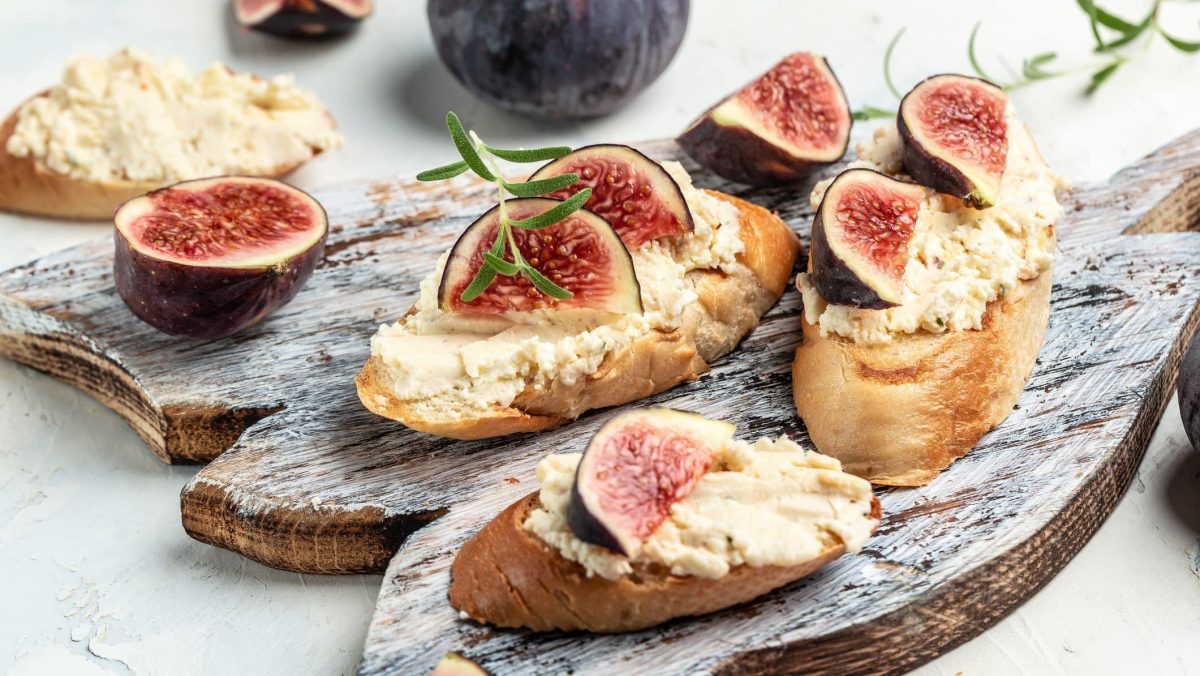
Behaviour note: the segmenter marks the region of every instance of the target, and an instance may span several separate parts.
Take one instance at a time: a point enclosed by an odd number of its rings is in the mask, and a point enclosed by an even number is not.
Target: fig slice
[[[239,24],[250,29],[286,37],[321,37],[345,33],[353,29],[373,11],[372,0],[234,0],[234,11]]]
[[[828,188],[817,211],[812,228],[811,279],[819,294],[829,303],[868,309],[884,309],[901,303],[904,286],[904,273],[909,258],[908,245],[915,228],[920,206],[927,193],[921,185],[898,180],[869,169],[850,169],[838,175]]]
[[[648,241],[692,231],[694,226],[691,214],[680,187],[661,165],[628,145],[603,144],[583,147],[540,168],[529,180],[542,179],[575,172],[581,180],[565,189],[546,196],[563,201],[584,188],[591,188],[593,192],[584,207],[609,222],[628,247],[635,248]]]
[[[841,86],[826,60],[815,54],[799,52],[787,56],[764,75],[707,111],[690,125],[676,141],[700,165],[727,179],[756,186],[768,186],[796,182],[816,167],[837,161],[843,156],[848,145],[852,119],[848,103]]]
[[[959,75],[945,74],[931,77],[918,84],[902,99],[897,122],[903,145],[903,160],[906,172],[919,182],[940,192],[960,198],[969,207],[980,209],[994,205],[1006,167],[1008,146],[1006,111],[1008,98],[1001,88],[985,80]]]
[[[221,177],[189,181],[151,192],[122,204],[115,216],[114,282],[119,295],[136,316],[165,333],[197,339],[214,339],[228,336],[256,323],[294,297],[323,256],[328,223],[323,207],[307,193],[271,178]]]
[[[483,265],[483,254],[492,247],[499,231],[499,206],[483,214],[465,230],[452,249],[444,269],[439,289],[439,306],[446,311],[480,314],[493,314],[549,309],[585,309],[624,314],[640,314],[642,310],[640,288],[630,254],[612,227],[602,217],[581,208],[565,219],[537,231],[511,227],[513,239],[525,260],[544,276],[573,295],[570,299],[558,300],[541,292],[523,275],[498,275],[480,296],[468,302],[460,298]],[[543,198],[522,198],[505,201],[508,219],[521,220],[535,216],[559,204],[558,200]],[[504,259],[512,263],[511,253]]]
[[[630,557],[636,556],[642,545],[666,520],[674,504],[690,495],[712,464],[715,453],[733,437],[734,425],[708,419],[696,414],[661,408],[649,408],[622,413],[605,424],[592,439],[578,466],[567,509],[567,519],[572,532],[581,540]]]

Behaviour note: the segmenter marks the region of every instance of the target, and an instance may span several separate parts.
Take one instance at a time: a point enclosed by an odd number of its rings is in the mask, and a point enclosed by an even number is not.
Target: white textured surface
[[[415,170],[450,159],[439,116],[451,107],[498,145],[645,139],[675,134],[698,111],[793,48],[826,52],[854,103],[891,104],[878,68],[883,45],[899,25],[910,24],[893,67],[901,88],[925,74],[965,68],[965,38],[975,20],[985,18],[980,53],[1019,57],[1048,49],[1083,58],[1090,44],[1086,23],[1069,0],[1008,2],[836,3],[757,0],[734,12],[732,3],[698,0],[681,55],[655,86],[615,116],[585,124],[531,122],[484,108],[452,82],[433,56],[419,0],[387,0],[359,35],[338,43],[297,45],[241,33],[229,26],[225,4],[216,0],[183,3],[41,0],[35,3],[5,2],[0,19],[0,108],[9,108],[56,77],[63,61],[79,49],[106,52],[126,44],[181,54],[197,69],[216,57],[239,69],[261,72],[293,71],[329,103],[347,137],[347,148],[319,160],[294,177],[301,186]],[[162,467],[117,417],[75,391],[6,361],[0,363],[0,667],[18,674],[338,673],[353,670],[378,584],[378,577],[326,578],[279,573],[187,539],[179,525],[177,492],[194,470]],[[1200,455],[1190,449],[1172,406],[1126,499],[1080,556],[1038,596],[992,630],[922,670],[930,674],[1093,673],[1200,673],[1194,642],[1200,619]],[[1050,163],[1072,179],[1101,178],[1198,124],[1200,60],[1158,46],[1117,74],[1093,100],[1079,97],[1082,76],[1025,88],[1014,96]],[[0,215],[0,268],[108,231],[104,225],[76,225]],[[1166,17],[1181,35],[1195,35],[1200,8],[1173,2]],[[1138,15],[1147,1],[1111,2]]]

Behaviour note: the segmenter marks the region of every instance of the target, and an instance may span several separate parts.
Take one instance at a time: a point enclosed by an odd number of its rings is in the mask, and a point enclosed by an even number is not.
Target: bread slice
[[[710,191],[712,195],[735,204],[739,211],[740,235],[746,249],[739,257],[740,266],[730,274],[717,270],[693,270],[686,277],[700,299],[686,308],[681,327],[669,332],[651,331],[626,346],[607,355],[596,372],[569,385],[557,380],[540,387],[527,387],[509,407],[496,406],[482,414],[446,408],[432,411],[416,402],[403,401],[393,394],[385,364],[372,355],[356,379],[360,399],[369,410],[423,432],[459,439],[476,439],[549,429],[573,419],[587,410],[631,402],[693,379],[708,369],[709,363],[732,350],[782,294],[787,285],[800,247],[797,236],[772,212],[734,197]]]
[[[654,626],[674,618],[704,614],[743,603],[810,574],[845,553],[845,544],[832,534],[824,533],[823,549],[817,557],[795,566],[737,566],[720,578],[674,576],[660,567],[636,567],[634,573],[614,580],[587,574],[583,566],[566,558],[522,527],[529,514],[541,506],[536,492],[513,504],[465,543],[451,566],[450,605],[475,620],[501,627],[610,633],[632,631]],[[872,497],[872,517],[880,519],[879,501]]]
[[[949,331],[937,334],[926,332],[897,335],[890,344],[860,345],[837,335],[822,336],[819,329],[802,318],[803,342],[797,349],[793,365],[793,391],[796,407],[818,451],[841,460],[844,470],[881,485],[910,486],[924,485],[955,460],[966,454],[985,433],[1001,422],[1011,412],[1034,365],[1048,323],[1051,274],[1048,269],[1034,279],[1020,282],[1011,292],[987,305],[980,330]]]
[[[85,220],[107,220],[112,218],[117,207],[124,202],[153,190],[175,183],[175,181],[97,181],[78,178],[52,171],[33,158],[13,156],[7,150],[8,139],[15,132],[20,106],[0,126],[0,209],[36,215]],[[304,162],[298,162],[274,168],[262,176],[270,178],[279,178],[298,168]],[[321,151],[314,149],[314,156]]]

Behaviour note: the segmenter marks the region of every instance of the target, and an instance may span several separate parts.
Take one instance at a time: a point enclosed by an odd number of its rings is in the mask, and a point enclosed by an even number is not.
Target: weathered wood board
[[[909,668],[979,633],[1037,590],[1084,544],[1127,487],[1171,385],[1182,342],[1196,325],[1200,282],[1200,235],[1186,232],[1200,216],[1200,133],[1185,137],[1103,184],[1072,190],[1060,235],[1051,324],[1038,367],[1015,413],[974,451],[928,487],[881,492],[886,521],[864,552],[743,608],[622,637],[543,636],[495,631],[460,621],[445,601],[449,562],[460,543],[507,504],[535,488],[533,467],[547,452],[577,448],[612,412],[599,412],[552,433],[481,442],[452,442],[419,435],[364,411],[351,383],[377,323],[394,318],[413,302],[418,281],[464,226],[488,205],[491,191],[467,179],[431,186],[404,180],[340,185],[316,193],[331,214],[333,226],[327,260],[296,300],[262,325],[231,339],[201,345],[167,338],[131,318],[111,287],[109,241],[84,245],[0,274],[0,352],[83,388],[127,418],[158,454],[169,461],[207,460],[234,445],[197,475],[182,493],[183,523],[192,535],[278,567],[311,572],[380,571],[393,553],[361,667],[362,674],[424,673],[445,650],[458,649],[494,671],[653,672],[879,671]],[[747,439],[784,432],[808,443],[791,406],[788,368],[798,336],[799,297],[791,291],[741,347],[700,380],[649,400],[733,420]],[[738,191],[751,200],[777,210],[805,239],[811,217],[806,186],[795,191]],[[670,142],[645,148],[660,158],[679,154]],[[698,171],[698,185],[731,188]]]

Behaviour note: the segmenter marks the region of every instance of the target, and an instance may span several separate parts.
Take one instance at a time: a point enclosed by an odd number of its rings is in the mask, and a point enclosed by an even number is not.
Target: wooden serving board
[[[192,536],[280,568],[308,572],[387,571],[360,668],[362,675],[425,673],[445,650],[457,649],[495,672],[653,673],[670,672],[899,671],[923,662],[984,630],[1035,592],[1073,556],[1110,512],[1130,481],[1172,384],[1181,347],[1200,317],[1200,234],[1186,232],[1200,216],[1200,138],[1200,131],[1180,139],[1100,185],[1080,186],[1065,196],[1050,327],[1035,373],[1014,414],[970,454],[925,488],[880,491],[886,519],[863,552],[744,607],[639,633],[607,637],[498,631],[461,621],[446,601],[449,563],[461,542],[508,504],[536,488],[534,466],[546,453],[578,449],[612,411],[597,412],[554,432],[489,441],[456,442],[420,435],[363,410],[352,385],[377,324],[392,320],[412,305],[419,280],[471,219],[491,205],[491,189],[464,177],[447,184],[421,184],[409,179],[339,185],[317,192],[333,223],[326,260],[297,299],[266,322],[234,338],[201,345],[165,337],[132,318],[111,287],[111,241],[86,244],[0,274],[0,353],[79,386],[126,418],[159,456],[171,463],[215,459],[186,486],[181,497],[184,526]],[[799,336],[800,295],[791,290],[743,345],[698,381],[646,400],[737,422],[743,439],[785,433],[809,443],[790,401],[789,364]],[[811,217],[807,185],[792,190],[741,191],[696,170],[697,185],[727,189],[775,210],[806,239]],[[660,159],[679,156],[674,143],[657,141],[643,148]]]

